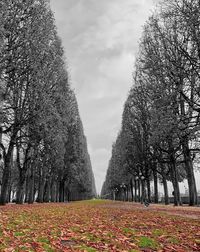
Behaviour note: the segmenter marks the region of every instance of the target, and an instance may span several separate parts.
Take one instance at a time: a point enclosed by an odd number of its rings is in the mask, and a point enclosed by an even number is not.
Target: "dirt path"
[[[112,202],[109,207],[114,208],[116,208],[128,210],[140,209],[142,211],[149,211],[162,212],[167,214],[172,215],[194,219],[200,219],[200,207],[179,206],[176,207],[172,205],[168,205],[156,204],[150,204],[149,207],[145,207],[144,205],[139,203],[125,202],[123,204],[120,202],[115,201],[117,202]],[[108,203],[104,206],[108,207]]]

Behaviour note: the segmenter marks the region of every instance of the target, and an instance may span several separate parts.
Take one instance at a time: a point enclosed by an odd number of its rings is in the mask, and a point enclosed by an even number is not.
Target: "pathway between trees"
[[[91,252],[96,251],[128,251],[132,252],[141,251],[200,251],[200,208],[186,207],[178,207],[158,205],[151,205],[147,208],[140,204],[97,200],[69,203],[58,203],[23,205],[7,205],[0,208],[0,251],[49,251],[87,251]]]

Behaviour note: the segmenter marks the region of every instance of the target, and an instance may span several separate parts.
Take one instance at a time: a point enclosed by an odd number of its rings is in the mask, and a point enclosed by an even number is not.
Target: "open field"
[[[70,203],[53,204],[11,205],[0,207],[0,251],[4,252],[13,251],[45,251],[49,252],[56,251],[86,251],[90,252],[97,251],[128,251],[132,252],[141,251],[200,251],[200,208],[186,207],[160,206],[152,205],[146,209],[142,204],[117,202],[98,200],[85,201]]]

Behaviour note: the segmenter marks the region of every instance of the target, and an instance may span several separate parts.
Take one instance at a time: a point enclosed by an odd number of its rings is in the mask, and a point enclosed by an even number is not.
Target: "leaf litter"
[[[200,217],[199,219],[200,209],[188,207],[180,208],[174,208],[157,205],[151,205],[148,210],[138,203],[134,203],[116,202],[100,200],[87,201],[68,203],[51,203],[27,205],[8,205],[0,207],[0,251],[5,252],[38,251],[56,252],[63,251],[114,251],[118,252],[125,251],[133,252],[140,251],[167,251],[165,252],[174,251],[178,252],[191,251],[200,251]],[[190,212],[193,217],[195,213],[196,218],[189,218]]]

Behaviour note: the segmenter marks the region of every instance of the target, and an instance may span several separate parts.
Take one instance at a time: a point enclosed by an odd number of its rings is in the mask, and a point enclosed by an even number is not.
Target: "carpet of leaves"
[[[147,208],[140,204],[132,203],[115,202],[99,200],[93,200],[71,203],[57,203],[25,205],[8,205],[0,207],[0,251],[4,252],[37,251],[45,251],[49,252],[58,251],[84,251],[88,252],[103,251],[128,251],[132,252],[143,251],[174,251],[178,252],[193,251],[200,251],[200,209],[189,207],[170,207],[151,205]]]

